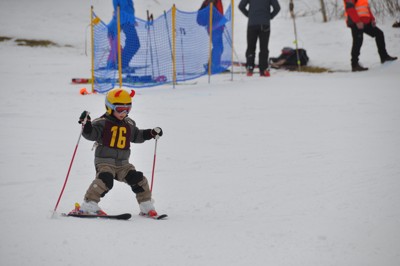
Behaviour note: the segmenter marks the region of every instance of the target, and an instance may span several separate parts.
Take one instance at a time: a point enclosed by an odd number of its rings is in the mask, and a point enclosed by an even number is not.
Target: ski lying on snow
[[[168,216],[167,214],[163,214],[154,216],[150,216],[146,214],[140,213],[139,215],[146,218],[150,218],[156,220],[163,220],[167,218]]]
[[[86,214],[72,213],[68,213],[70,214],[63,213],[62,216],[82,218],[97,218],[104,219],[123,220],[128,220],[133,216],[129,213],[125,213],[116,215],[98,215]]]
[[[71,82],[73,83],[71,84],[88,84],[92,83],[92,79],[90,78],[72,78]]]

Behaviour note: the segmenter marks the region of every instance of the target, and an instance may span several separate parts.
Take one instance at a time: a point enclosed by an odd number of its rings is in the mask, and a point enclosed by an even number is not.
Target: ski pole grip
[[[86,124],[88,116],[89,116],[90,112],[89,113],[87,110],[86,115],[83,121],[82,122],[82,126],[83,128],[85,124]]]

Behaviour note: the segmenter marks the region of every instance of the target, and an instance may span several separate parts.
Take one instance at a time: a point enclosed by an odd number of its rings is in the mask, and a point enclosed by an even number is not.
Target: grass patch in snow
[[[38,47],[46,47],[55,46],[59,46],[59,45],[51,41],[47,40],[43,40],[25,39],[16,39],[15,42],[20,46]]]
[[[37,47],[61,47],[60,45],[52,41],[48,40],[42,40],[30,39],[25,39],[19,38],[14,40],[14,41],[18,46]],[[13,38],[11,37],[4,36],[0,36],[0,42],[3,42],[13,40]],[[73,47],[70,45],[64,45],[64,47]]]
[[[301,66],[300,72],[313,73],[319,73],[332,72],[331,70],[323,67],[311,66]],[[297,66],[289,67],[285,66],[285,68],[291,71],[298,71],[298,67]]]
[[[4,36],[0,36],[0,42],[2,42],[7,41],[12,39],[12,38]]]

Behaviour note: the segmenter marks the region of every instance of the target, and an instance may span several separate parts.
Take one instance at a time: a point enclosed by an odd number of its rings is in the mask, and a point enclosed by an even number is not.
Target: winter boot
[[[249,77],[253,76],[254,68],[250,66],[249,66],[247,67],[246,68],[246,75]]]
[[[352,72],[357,72],[366,71],[369,69],[367,68],[362,66],[358,63],[353,65],[352,66]]]
[[[105,215],[108,215],[97,205],[99,204],[93,201],[85,201],[81,204],[80,208],[80,212],[84,214]]]
[[[267,70],[263,70],[265,71],[260,71],[260,76],[263,77],[270,77],[270,72]]]
[[[386,56],[382,58],[381,57],[381,62],[382,64],[389,61],[394,61],[398,59],[397,57],[392,57],[388,55]]]
[[[147,201],[139,204],[140,210],[140,215],[146,216],[145,215],[152,217],[157,216],[157,211],[156,213],[155,208],[152,201]]]

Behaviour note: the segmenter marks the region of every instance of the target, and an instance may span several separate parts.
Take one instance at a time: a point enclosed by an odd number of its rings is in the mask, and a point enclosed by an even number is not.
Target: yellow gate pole
[[[211,70],[212,66],[212,31],[212,24],[213,18],[212,20],[213,12],[213,4],[212,1],[210,5],[209,20],[209,54],[208,71],[208,83],[210,83]]]
[[[234,67],[234,7],[235,1],[233,0],[231,0],[231,23],[232,27],[231,45],[232,49],[231,54],[232,67],[231,76],[231,81],[233,81]]]
[[[177,75],[176,72],[176,8],[175,3],[172,8],[172,44],[173,68],[173,88],[175,88],[177,78],[176,75]]]
[[[93,6],[91,6],[91,11],[90,18],[91,24],[90,22],[91,28],[91,90],[93,94],[94,92],[94,55],[94,25],[96,24],[93,17]]]
[[[122,65],[121,58],[122,60],[121,51],[121,45],[120,36],[121,38],[120,29],[121,31],[120,22],[120,7],[118,4],[117,11],[117,34],[118,58],[118,65],[119,83],[119,87],[122,88]]]

